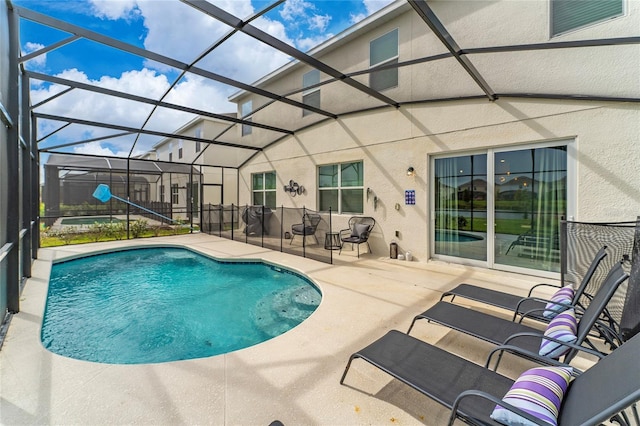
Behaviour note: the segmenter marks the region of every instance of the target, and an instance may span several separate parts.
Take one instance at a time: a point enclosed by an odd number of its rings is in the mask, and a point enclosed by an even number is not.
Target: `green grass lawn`
[[[69,244],[80,244],[96,242],[116,241],[118,239],[114,237],[108,237],[104,235],[96,235],[89,232],[79,232],[68,235],[66,238],[62,238],[55,236],[47,236],[46,233],[41,233],[40,248],[61,246]],[[140,235],[140,238],[146,238],[158,236],[181,235],[190,233],[190,227],[182,227],[180,228],[153,230],[147,230]],[[199,228],[194,227],[194,231]],[[124,238],[120,239],[127,239],[125,234]]]

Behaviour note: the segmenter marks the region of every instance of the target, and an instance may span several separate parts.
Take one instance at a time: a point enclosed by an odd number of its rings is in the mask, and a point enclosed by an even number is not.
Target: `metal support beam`
[[[133,133],[139,133],[167,138],[181,139],[191,141],[237,148],[260,151],[262,148],[237,144],[210,140],[172,133],[147,130],[124,126],[104,123],[86,120],[71,118],[48,114],[34,112],[33,116],[37,118],[57,121],[61,121],[69,123],[110,129]]]
[[[471,54],[496,53],[526,51],[560,49],[590,47],[612,46],[640,44],[640,37],[622,37],[620,38],[584,40],[577,40],[561,42],[538,43],[532,44],[518,45],[500,46],[463,49],[459,52],[462,54]]]
[[[288,104],[303,109],[305,109],[319,113],[319,114],[336,118],[335,115],[326,111],[306,105],[300,102],[285,98],[279,95],[223,76],[206,70],[195,67],[191,67],[187,64],[169,57],[148,51],[144,49],[97,33],[83,28],[30,10],[22,7],[14,6],[14,9],[22,18],[65,31],[107,46],[172,67],[176,69],[189,72],[223,84],[231,86]]]
[[[25,233],[21,238],[22,266],[22,277],[26,278],[31,277],[32,253],[32,228],[31,224],[32,220],[32,197],[35,196],[33,189],[31,168],[32,164],[31,151],[31,138],[30,133],[31,129],[30,120],[31,115],[28,112],[21,114],[21,124],[19,130],[21,140],[25,141],[26,146],[21,146],[22,151],[21,160],[21,168],[20,172],[22,185],[21,191],[22,195],[21,215],[22,219],[21,228]],[[21,79],[21,105],[25,106],[29,105],[30,93],[29,78],[22,72]]]
[[[315,58],[287,44],[250,24],[241,20],[218,7],[211,4],[203,0],[180,0],[184,3],[254,38],[259,41],[319,70],[324,73],[344,82],[350,86],[391,106],[398,107],[398,103],[392,99],[369,87],[355,80]]]
[[[217,41],[213,43],[210,47],[206,49],[194,60],[190,63],[188,67],[191,68],[210,53],[234,35],[238,31],[234,29],[230,31]],[[145,128],[153,115],[159,106],[159,103],[165,99],[188,71],[184,70],[180,74],[165,92],[157,101],[141,127],[141,128]],[[285,1],[286,0],[278,0],[261,11],[255,14],[250,18],[251,20],[256,19]],[[130,157],[133,153],[136,146],[139,140],[140,134],[138,134],[133,144],[132,145],[128,156]],[[212,140],[215,141],[217,137]],[[205,148],[209,146],[208,144]]]
[[[30,53],[19,58],[18,59],[18,63],[23,63],[41,55],[45,54],[50,51],[54,50],[67,44],[69,44],[79,39],[79,36],[71,36],[71,37],[45,47],[36,51]]]
[[[112,96],[141,103],[153,105],[161,107],[203,116],[237,124],[246,124],[255,127],[282,133],[290,134],[294,133],[289,130],[266,125],[258,123],[253,123],[226,115],[213,113],[202,110],[169,103],[127,93],[61,78],[35,72],[27,72],[31,78],[43,81],[67,86],[105,95]]]
[[[134,132],[121,132],[119,133],[113,134],[100,137],[97,137],[84,140],[67,143],[51,146],[46,147],[46,149],[51,151],[71,146],[79,145],[87,143],[94,142],[111,139],[123,136],[127,136],[135,134]]]
[[[458,45],[448,31],[427,4],[426,0],[407,0],[416,12],[423,20],[436,36],[444,45],[482,90],[492,102],[496,99],[495,93],[469,59],[462,55],[461,50]]]
[[[30,138],[31,156],[32,165],[31,170],[32,175],[31,182],[31,186],[33,193],[31,210],[32,224],[32,255],[33,259],[37,259],[40,246],[40,157],[36,140],[37,127],[36,120],[29,114],[31,118],[30,118],[29,122],[31,126]]]
[[[20,177],[18,118],[20,114],[20,105],[18,89],[19,85],[19,71],[17,60],[20,51],[19,44],[19,20],[17,15],[11,8],[8,12],[9,28],[9,56],[8,91],[7,95],[8,103],[8,118],[15,124],[8,128],[8,137],[6,147],[6,167],[5,176],[8,182],[6,196],[7,208],[6,229],[5,227],[6,242],[4,246],[8,248],[5,259],[6,267],[7,311],[12,314],[20,312],[20,250],[19,243],[20,221],[20,188],[18,184]]]

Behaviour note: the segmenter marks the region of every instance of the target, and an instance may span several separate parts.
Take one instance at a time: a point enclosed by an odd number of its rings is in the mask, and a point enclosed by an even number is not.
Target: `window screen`
[[[622,15],[623,13],[623,5],[622,0],[551,0],[551,28],[552,36],[558,35],[568,31],[611,18]]]

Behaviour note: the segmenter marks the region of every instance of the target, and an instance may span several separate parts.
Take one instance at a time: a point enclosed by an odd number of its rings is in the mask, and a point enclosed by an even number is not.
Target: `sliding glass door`
[[[435,231],[433,236],[435,244],[435,253],[450,256],[487,261],[487,154],[480,154],[436,159],[434,164],[435,174],[435,201]]]
[[[559,271],[560,254],[559,239],[560,220],[567,215],[567,165],[566,146],[498,152],[495,153],[495,174],[495,263],[551,271]]]
[[[567,216],[567,144],[507,150],[491,150],[481,153],[434,158],[432,165],[433,174],[432,185],[433,224],[432,241],[434,257],[451,257],[484,262],[487,266],[505,269],[524,268],[553,272],[559,271],[560,264],[559,233],[560,220]]]

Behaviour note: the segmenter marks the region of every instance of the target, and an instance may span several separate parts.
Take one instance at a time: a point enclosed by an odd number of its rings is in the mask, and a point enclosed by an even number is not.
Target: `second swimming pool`
[[[212,356],[252,346],[288,331],[306,319],[320,304],[321,292],[306,278],[288,270],[260,262],[221,262],[183,248],[164,247],[135,249],[96,255],[54,264],[52,269],[41,337],[44,346],[52,352],[73,358],[104,363],[125,364],[153,363]]]

